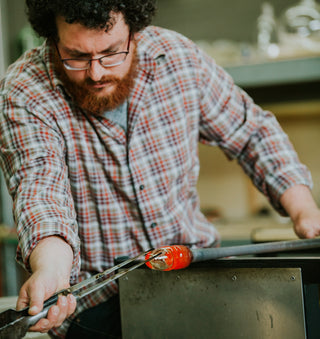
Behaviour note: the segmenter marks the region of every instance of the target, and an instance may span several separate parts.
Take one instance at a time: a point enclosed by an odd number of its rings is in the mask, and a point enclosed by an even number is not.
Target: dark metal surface
[[[138,338],[158,339],[195,338],[213,338],[217,339],[234,338],[263,338],[281,339],[285,338],[298,339],[306,338],[306,333],[303,300],[303,292],[300,268],[270,268],[212,267],[207,263],[206,267],[193,264],[186,270],[165,272],[140,269],[133,272],[119,280],[123,339]]]
[[[266,325],[268,317],[266,312],[271,309],[263,306],[273,304],[275,308],[287,312],[288,320],[281,318],[286,329],[290,330],[293,317],[300,313],[298,321],[300,325],[305,327],[307,334],[303,333],[300,338],[297,333],[292,336],[285,335],[279,338],[299,338],[318,339],[320,331],[320,313],[319,296],[320,274],[320,257],[313,254],[313,256],[279,257],[248,257],[213,260],[191,264],[186,270],[163,272],[140,269],[119,280],[123,330],[124,335],[123,339],[136,338],[173,338],[174,335],[164,333],[168,328],[168,321],[178,332],[176,338],[212,338],[217,339],[224,338],[278,338],[274,336],[267,337],[271,327],[271,317],[269,322],[270,328]],[[297,275],[289,281],[295,283],[291,285],[286,280],[276,284],[277,279],[267,284],[260,284],[262,278],[257,279],[253,274],[248,284],[243,284],[244,288],[251,291],[255,294],[258,288],[264,292],[264,286],[271,289],[270,303],[265,302],[268,298],[262,296],[256,298],[258,314],[263,321],[259,325],[256,319],[251,320],[259,333],[244,336],[239,329],[244,318],[253,314],[248,312],[253,299],[248,303],[238,284],[245,280],[235,273],[243,269],[249,271],[264,272],[299,270],[300,276],[297,281]],[[211,281],[215,278],[217,272],[228,271],[227,282],[231,292],[225,294],[225,303],[221,302],[220,290],[225,284],[217,284],[217,289],[212,283],[210,288],[202,283],[198,284],[196,279],[185,285],[182,274],[191,270],[195,272],[210,271]],[[193,331],[194,326],[193,317],[202,319],[205,323],[201,330],[195,336]],[[239,317],[235,316],[234,321],[229,321],[233,302],[241,304],[237,313]],[[170,273],[174,278],[172,284],[165,285]],[[294,284],[302,285],[298,292],[292,290]],[[215,306],[216,298],[220,299],[220,309]],[[273,325],[278,324],[278,317],[273,317]],[[287,305],[284,300],[294,303],[294,307]],[[235,331],[234,336],[228,336],[231,329]],[[196,285],[201,292],[193,292]],[[190,318],[188,314],[194,310],[194,315]],[[208,333],[200,332],[207,327]],[[182,296],[178,290],[182,285]],[[231,279],[234,284],[230,282],[230,273],[233,273]],[[191,330],[187,332],[184,327],[185,322],[186,328]],[[249,331],[251,326],[250,322],[247,326]],[[216,321],[217,316],[222,321]],[[139,290],[143,285],[143,291]],[[286,293],[288,298],[283,297]],[[299,305],[300,310],[296,311]],[[294,324],[293,329],[298,324]]]
[[[234,258],[214,260],[203,262],[195,263],[190,266],[194,267],[227,268],[301,268],[302,274],[303,284],[320,284],[320,256],[305,257],[301,256],[295,257],[261,257],[239,258]]]

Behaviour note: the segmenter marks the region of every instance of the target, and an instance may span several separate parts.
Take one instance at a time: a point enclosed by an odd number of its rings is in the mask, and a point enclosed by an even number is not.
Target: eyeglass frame
[[[62,59],[59,49],[55,40],[53,41],[57,51],[60,59],[63,65],[67,70],[76,71],[82,71],[87,70],[91,67],[92,63],[92,61],[99,61],[99,63],[102,67],[107,68],[118,66],[125,62],[126,58],[130,51],[129,51],[131,40],[131,32],[129,32],[128,42],[127,46],[127,50],[125,51],[118,52],[106,54],[99,58],[86,59],[86,58],[80,59],[82,58],[68,58]],[[121,54],[125,54],[124,59],[121,61],[117,63],[109,65],[103,65],[102,60],[102,59],[111,56],[118,55]],[[76,68],[69,66],[69,65],[65,63],[70,60],[80,60],[87,61],[87,67],[85,68]]]

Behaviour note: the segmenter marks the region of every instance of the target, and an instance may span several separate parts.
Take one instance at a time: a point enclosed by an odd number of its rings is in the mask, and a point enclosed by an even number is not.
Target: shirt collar
[[[63,88],[63,84],[61,81],[58,77],[56,72],[54,62],[54,58],[55,48],[52,42],[48,39],[42,44],[41,48],[41,52],[42,59],[45,65],[48,72],[48,75],[53,89],[56,90],[60,87],[62,86]]]
[[[159,40],[160,40],[155,33],[156,31],[156,27],[150,26],[141,32],[137,34],[137,39],[138,49],[139,53],[142,53],[149,56],[149,58],[155,60],[160,57],[166,55],[165,50],[163,46]]]

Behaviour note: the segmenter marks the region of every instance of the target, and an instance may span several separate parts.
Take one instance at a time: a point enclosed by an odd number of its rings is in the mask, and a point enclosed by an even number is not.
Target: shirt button
[[[139,187],[141,191],[144,190],[145,186],[144,185],[140,185],[140,187]]]
[[[155,228],[157,226],[157,222],[156,224],[155,222],[150,225],[151,228]]]

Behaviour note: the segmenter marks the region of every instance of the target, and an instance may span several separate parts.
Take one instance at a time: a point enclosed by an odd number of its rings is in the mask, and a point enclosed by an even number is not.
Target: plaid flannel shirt
[[[25,54],[11,66],[0,84],[0,129],[1,164],[14,205],[14,216],[19,238],[17,259],[28,268],[28,257],[39,241],[45,237],[53,235],[61,236],[72,246],[74,254],[71,284],[114,265],[114,257],[124,255],[133,256],[144,250],[170,244],[187,244],[203,247],[218,243],[219,237],[213,225],[208,222],[200,212],[196,187],[199,171],[198,142],[218,146],[231,159],[236,159],[258,188],[267,196],[274,207],[280,211],[279,197],[289,187],[296,184],[311,185],[310,173],[300,162],[287,137],[272,114],[255,105],[249,96],[235,85],[229,75],[190,41],[177,33],[151,26],[140,33],[137,41],[139,62],[136,82],[128,102],[128,132],[106,117],[97,118],[82,111],[73,103],[56,76],[52,61],[53,50],[48,43]],[[115,283],[80,300],[77,313],[100,302],[118,291]],[[63,336],[68,324],[68,319],[61,328],[54,330],[55,334]]]

